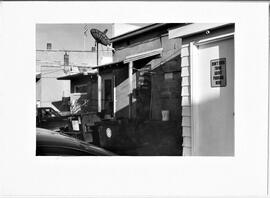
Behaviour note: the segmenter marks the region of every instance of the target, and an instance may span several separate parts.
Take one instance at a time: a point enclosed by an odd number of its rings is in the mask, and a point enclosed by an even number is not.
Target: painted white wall
[[[234,156],[234,42],[232,38],[198,46],[197,54],[194,58],[193,71],[193,79],[192,83],[193,89],[193,108],[194,140],[193,155],[206,156]],[[226,58],[226,67],[227,83],[226,87],[211,87],[210,68],[210,61],[219,58]]]
[[[105,64],[113,62],[113,60],[112,56],[108,57],[110,56],[105,57],[104,55],[102,58],[101,56],[101,60],[100,64]]]
[[[125,80],[120,84],[116,87],[116,112],[121,110],[129,105],[129,78],[128,78]],[[133,74],[132,79],[132,84],[134,90],[136,87],[136,74]],[[133,103],[134,102],[137,100],[133,99]]]

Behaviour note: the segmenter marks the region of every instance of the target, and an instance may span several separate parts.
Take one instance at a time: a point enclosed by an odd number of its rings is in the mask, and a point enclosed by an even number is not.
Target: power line
[[[53,67],[51,68],[64,67],[62,66],[66,67],[64,66],[71,67],[86,68],[90,68],[93,66],[91,65],[81,65],[83,64],[79,65],[75,64],[63,65],[65,64],[57,65],[51,65],[55,63],[51,62],[42,62],[42,64],[52,64],[50,65],[39,65],[39,67]],[[35,61],[38,62],[40,61]]]
[[[58,69],[53,71],[41,73],[42,75],[47,74],[58,72],[62,70],[65,70],[63,69]]]
[[[48,50],[46,49],[44,50],[40,49],[35,50],[38,52],[87,52],[96,53],[96,50],[68,50],[60,49],[56,50],[58,49],[52,50],[53,49]],[[109,49],[103,49],[98,51],[106,51],[110,52],[113,50]]]

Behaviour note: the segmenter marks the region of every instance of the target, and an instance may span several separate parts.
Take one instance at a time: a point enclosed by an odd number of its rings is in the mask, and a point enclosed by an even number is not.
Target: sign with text
[[[211,73],[211,87],[225,87],[226,85],[226,58],[222,58],[218,59],[212,60],[210,61]]]

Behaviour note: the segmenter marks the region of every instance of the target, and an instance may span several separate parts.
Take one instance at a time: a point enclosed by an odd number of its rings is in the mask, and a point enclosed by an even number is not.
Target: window
[[[104,96],[103,100],[104,108],[107,112],[108,113],[112,113],[113,111],[113,84],[112,79],[104,79],[104,86],[103,95],[104,93],[103,98]]]
[[[84,84],[80,85],[75,85],[74,88],[74,93],[87,93],[87,84]]]

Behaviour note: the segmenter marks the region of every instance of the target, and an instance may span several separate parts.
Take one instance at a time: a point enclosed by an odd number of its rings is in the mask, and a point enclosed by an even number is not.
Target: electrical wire
[[[42,73],[41,72],[42,75],[47,74],[55,73],[60,71],[65,69],[58,69],[53,71]]]
[[[36,52],[56,52],[54,53],[60,52],[75,53],[85,52],[96,53],[96,50],[92,51],[94,50],[68,50],[62,49],[56,50],[58,49],[52,50],[53,49],[49,50],[45,49],[44,50],[40,49],[36,49]],[[107,51],[109,52],[113,50],[111,49],[104,49],[100,50],[99,48],[99,51]]]

